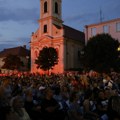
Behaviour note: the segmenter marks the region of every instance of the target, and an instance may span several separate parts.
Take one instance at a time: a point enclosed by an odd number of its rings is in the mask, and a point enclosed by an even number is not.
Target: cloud
[[[5,48],[17,47],[16,46],[17,43],[12,41],[8,41],[2,42],[0,40],[0,51],[4,49]],[[20,46],[19,44],[18,46]]]
[[[88,13],[80,14],[72,16],[70,16],[64,19],[66,25],[67,24],[69,26],[70,26],[79,30],[81,29],[83,31],[85,25],[91,24],[94,23],[99,22],[99,16],[97,12],[98,11],[94,12],[89,13],[91,12]]]
[[[1,6],[0,11],[0,21],[9,21],[10,20],[19,22],[22,21],[29,21],[27,20],[33,21],[37,20],[37,19],[39,15],[39,11],[36,9],[38,8],[28,9],[23,8],[25,9],[21,9],[19,8],[15,10],[16,11],[9,9],[11,10],[3,8]]]
[[[120,2],[117,3],[119,4],[112,4],[112,5],[111,9],[106,9],[104,17],[110,19],[120,18],[120,13],[119,15],[120,7]],[[108,13],[109,13],[109,14],[108,15]]]
[[[3,36],[0,32],[0,37],[2,37]]]
[[[0,51],[3,51],[5,49],[17,47],[16,44],[12,43],[3,43],[1,44],[0,42]],[[18,46],[20,46],[19,44]]]
[[[90,13],[78,14],[74,16],[75,15],[71,16],[70,16],[64,19],[66,22],[74,22],[82,20],[89,20],[90,16],[92,18],[96,16],[96,13],[94,12],[92,13]]]
[[[17,38],[19,43],[23,45],[29,45],[30,43],[31,38],[29,37],[21,37]]]
[[[26,45],[29,50],[30,43],[28,42],[30,42],[30,38],[24,37],[20,37],[22,38],[13,38],[13,40],[5,41],[0,41],[0,51],[4,49],[5,48],[10,48],[20,46]]]

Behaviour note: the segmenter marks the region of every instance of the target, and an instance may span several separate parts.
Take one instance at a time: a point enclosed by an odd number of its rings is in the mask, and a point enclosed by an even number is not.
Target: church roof
[[[63,25],[64,33],[64,37],[75,40],[80,41],[80,42],[85,43],[85,36],[84,32],[82,32],[80,31],[65,25]]]
[[[29,50],[24,47],[20,46],[17,47],[5,49],[4,50],[0,52],[0,58],[5,57],[10,54],[13,55],[17,55],[23,57],[29,56],[30,52]]]

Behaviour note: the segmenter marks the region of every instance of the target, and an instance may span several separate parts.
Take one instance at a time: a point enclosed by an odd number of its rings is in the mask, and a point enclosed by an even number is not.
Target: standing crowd
[[[61,74],[55,74],[47,75],[33,74],[29,73],[29,74],[14,75],[8,76],[0,76],[0,120],[120,120],[120,73],[112,72],[108,74],[103,73],[103,74],[96,73],[92,74],[89,72],[82,72],[84,73],[79,73],[71,74],[73,73]]]

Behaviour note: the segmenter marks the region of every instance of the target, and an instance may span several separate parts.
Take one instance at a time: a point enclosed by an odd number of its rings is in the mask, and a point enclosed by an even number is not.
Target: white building
[[[120,18],[116,18],[118,19],[114,19],[107,21],[102,22],[95,24],[86,25],[85,28],[85,42],[87,43],[88,40],[92,37],[98,34],[104,33],[108,33],[109,34],[114,38],[118,40],[120,43]]]

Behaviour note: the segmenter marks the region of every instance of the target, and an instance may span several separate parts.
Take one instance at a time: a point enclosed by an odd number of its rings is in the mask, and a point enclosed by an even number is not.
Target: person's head
[[[110,95],[113,96],[118,96],[118,91],[116,89],[112,89],[114,90],[111,90]]]
[[[104,91],[99,91],[98,96],[100,99],[104,99],[105,97]]]
[[[4,81],[3,79],[3,86],[8,86],[10,84],[10,80],[9,79],[5,79]]]
[[[32,101],[33,100],[33,96],[32,91],[33,90],[30,89],[26,90],[25,94],[26,98],[26,101]]]
[[[69,97],[70,102],[74,102],[78,100],[79,98],[76,92],[72,92],[70,95],[70,99]]]
[[[93,83],[93,87],[95,88],[99,85],[97,83]]]
[[[87,99],[91,99],[93,97],[93,93],[91,89],[90,91],[89,88],[85,93],[85,94],[84,98]]]
[[[111,93],[111,90],[110,89],[106,89],[104,90],[105,98],[108,99],[109,99],[111,95],[110,91]]]
[[[45,97],[48,98],[52,98],[53,96],[53,92],[51,88],[49,86],[47,89],[46,87],[45,93]]]
[[[66,86],[62,86],[62,91],[64,92],[68,92],[68,87]]]
[[[22,97],[21,96],[17,96],[13,98],[11,102],[11,107],[12,105],[13,109],[17,109],[25,107],[24,106],[24,102]]]

